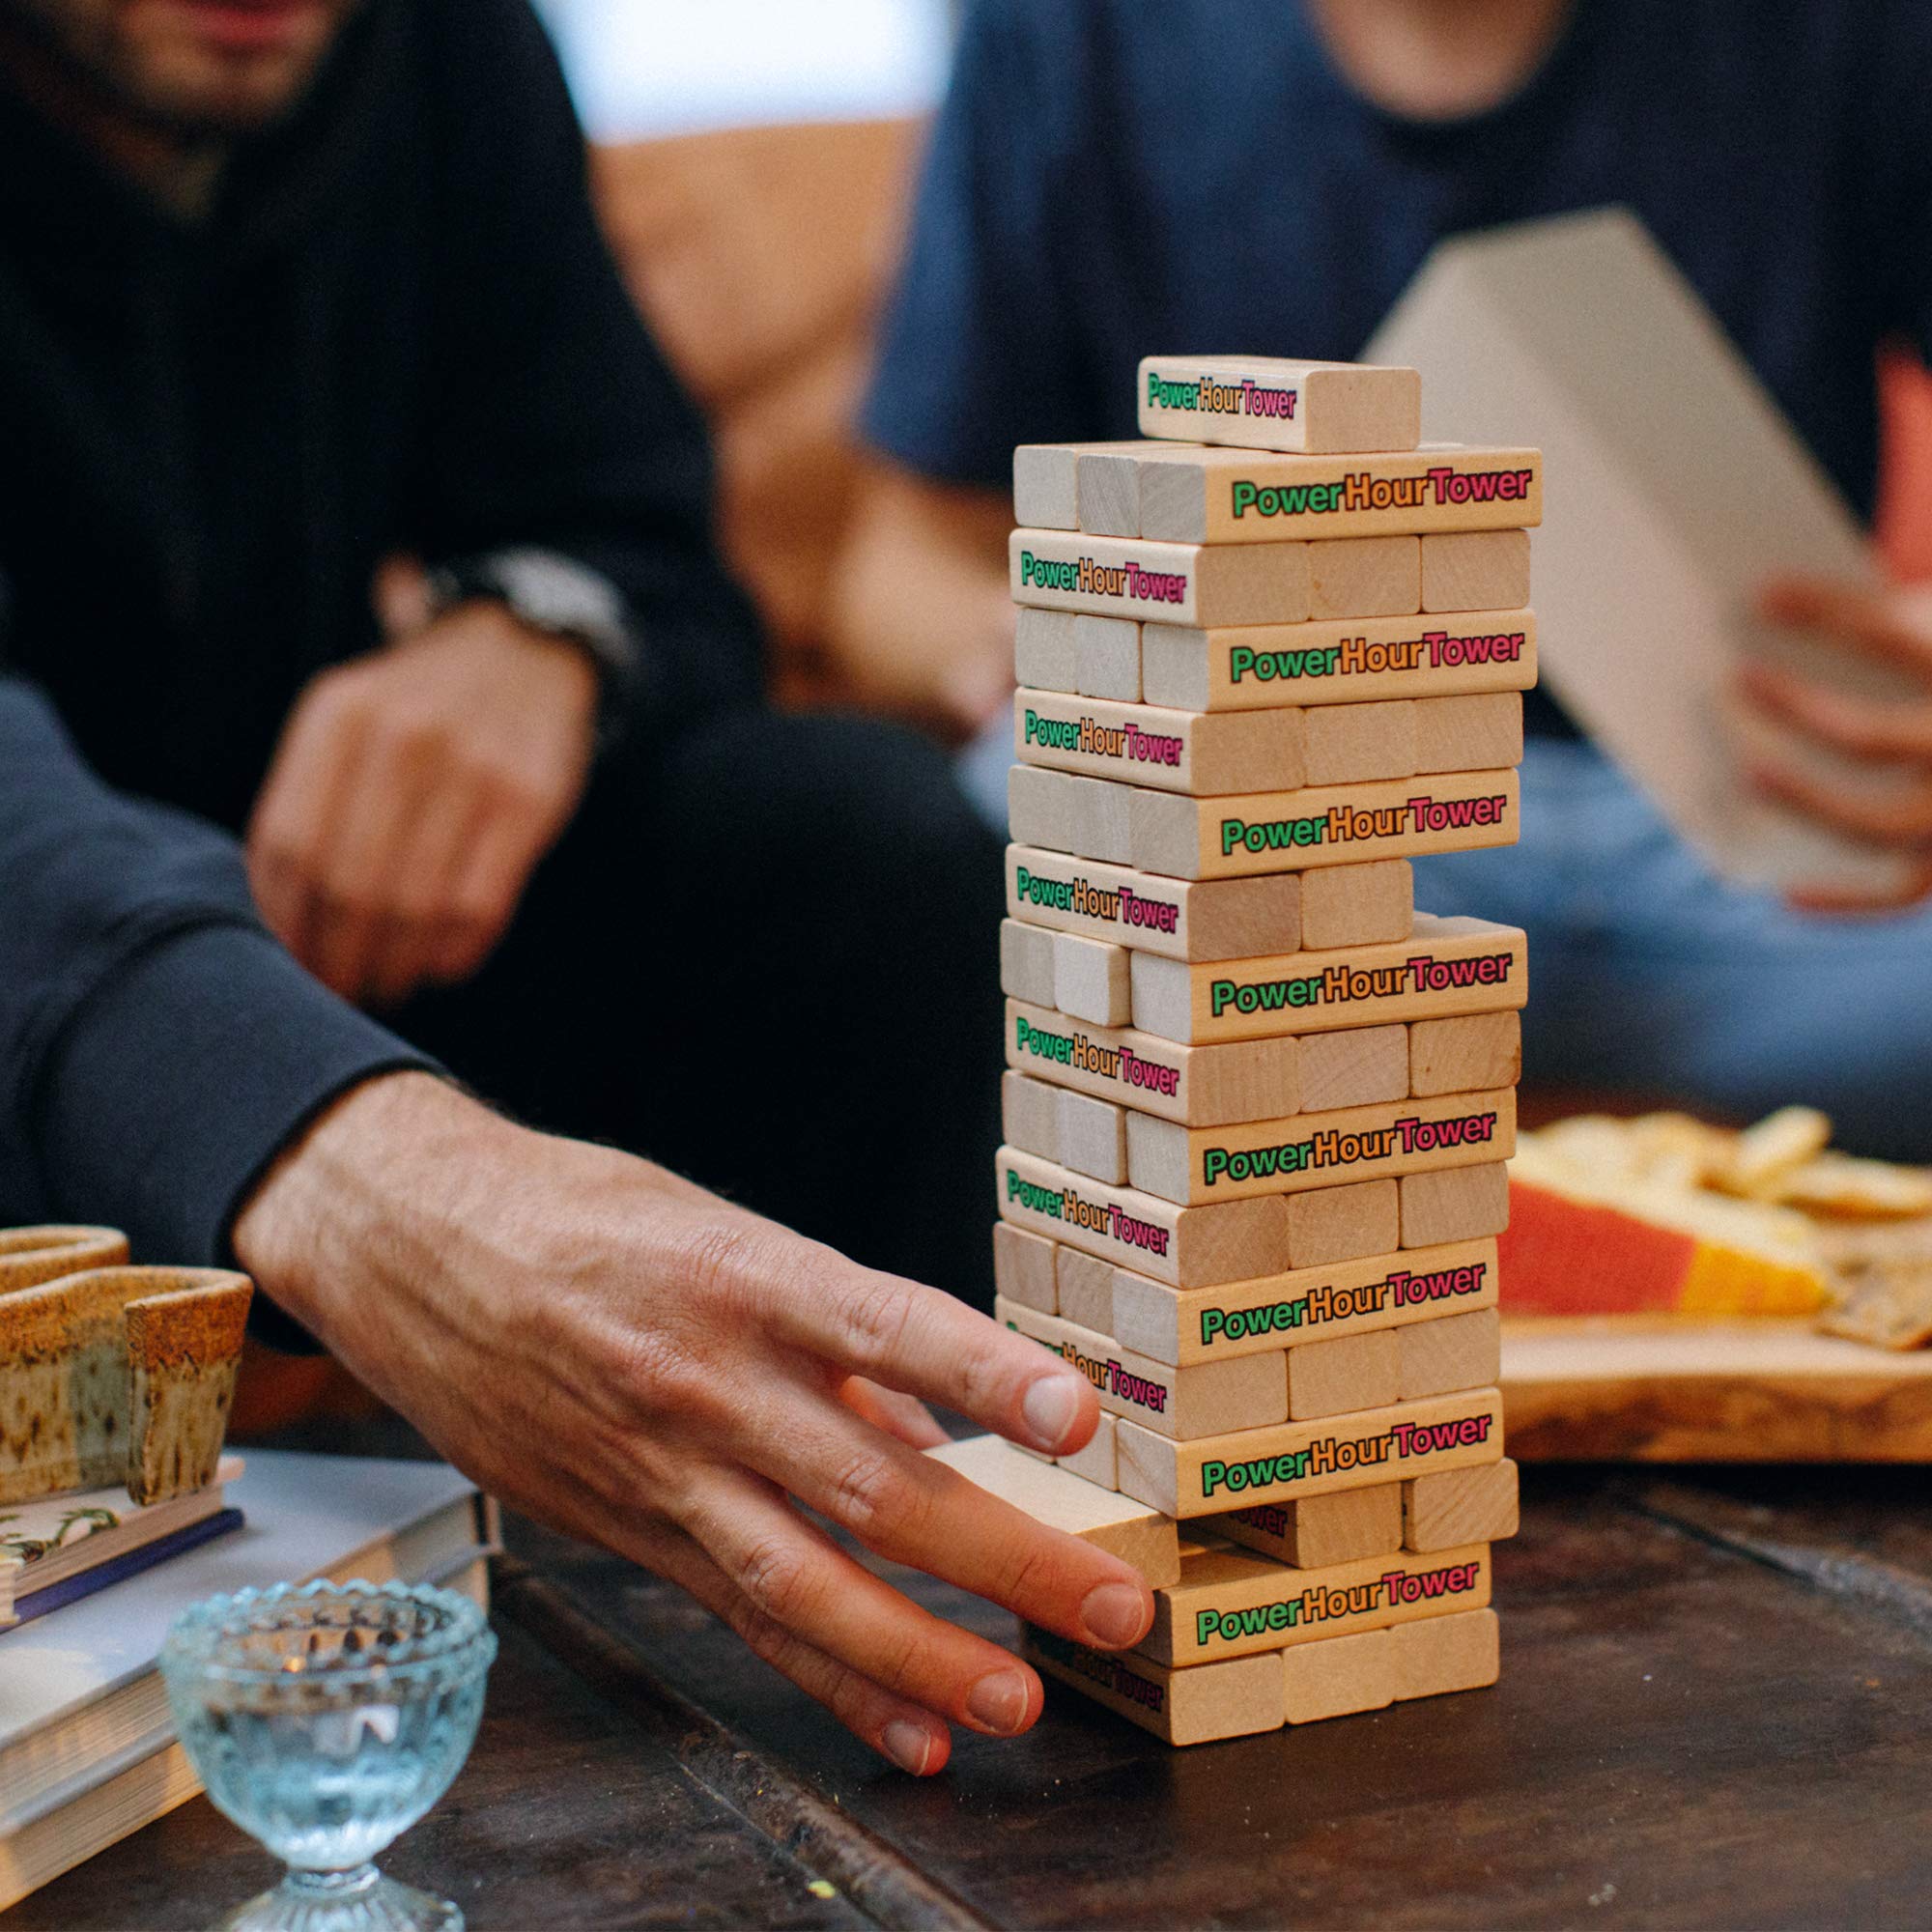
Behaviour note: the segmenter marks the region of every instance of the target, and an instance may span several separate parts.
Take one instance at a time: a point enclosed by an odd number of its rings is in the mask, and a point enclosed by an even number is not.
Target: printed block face
[[[1077,467],[1083,452],[1135,448],[1134,443],[1103,443],[1020,445],[1015,448],[1013,462],[1014,521],[1022,526],[1069,530],[1078,529]]]
[[[1324,1111],[1388,1102],[1408,1096],[1409,1049],[1407,1028],[1398,1025],[1349,1029],[1309,1036],[1301,1044],[1301,1106],[1304,1111]]]
[[[1213,547],[1021,528],[1009,539],[1009,582],[1015,603],[1139,622],[1153,619],[1193,627],[1306,622],[1310,615],[1310,563],[1306,545],[1293,543]]]
[[[1395,1700],[1395,1676],[1390,1635],[1386,1630],[1337,1638],[1325,1644],[1303,1646],[1284,1655],[1286,1715],[1290,1724],[1317,1721],[1383,1708]]]
[[[1211,1530],[1236,1544],[1300,1570],[1315,1570],[1387,1554],[1403,1548],[1402,1484],[1383,1484],[1309,1498],[1296,1503],[1267,1504],[1199,1520],[1198,1527]]]
[[[1297,1270],[1390,1254],[1389,1236],[1399,1230],[1399,1198],[1392,1180],[1378,1179],[1308,1191],[1289,1197],[1289,1243],[1293,1265]]]
[[[1164,1199],[1185,1204],[1325,1188],[1347,1182],[1414,1175],[1439,1169],[1506,1162],[1514,1149],[1515,1094],[1512,1088],[1213,1127],[1191,1127],[1135,1112],[1127,1122],[1129,1177],[1132,1186]],[[1472,1238],[1500,1231],[1489,1226],[1458,1227],[1435,1239]],[[1495,1183],[1475,1182],[1473,1193],[1486,1197]],[[1419,1219],[1432,1225],[1430,1210],[1421,1209]]]
[[[1124,1265],[1115,1268],[1108,1331],[1137,1352],[1176,1365],[1309,1344],[1494,1307],[1497,1296],[1496,1243],[1486,1240],[1391,1254],[1386,1247],[1348,1261],[1320,1264],[1277,1275],[1180,1291]],[[1293,1206],[1320,1204],[1354,1190],[1331,1189],[1293,1198]],[[1361,1191],[1386,1197],[1390,1182],[1372,1182]]]
[[[1078,1537],[1136,1569],[1152,1589],[1179,1580],[1179,1542],[1174,1523],[1126,1497],[1108,1492],[1051,1464],[1036,1462],[997,1436],[979,1435],[923,1452],[931,1459],[1039,1522]]]
[[[1041,1672],[1176,1747],[1209,1742],[1282,1728],[1284,1704],[1280,1659],[1272,1655],[1238,1659],[1178,1672],[1142,1658],[1093,1651],[1028,1625],[1024,1630],[1021,1656]]]
[[[1118,1186],[1126,1180],[1124,1112],[1120,1106],[1080,1092],[1062,1087],[1056,1090],[1058,1160],[1076,1172]]]
[[[1118,1435],[1121,1489],[1175,1519],[1186,1520],[1267,1502],[1285,1501],[1496,1462],[1501,1454],[1501,1397],[1492,1389],[1179,1443],[1123,1419]]]
[[[1304,783],[1303,713],[1293,708],[1240,714],[1198,715],[1021,688],[1014,696],[1014,755],[1018,761],[1163,790],[1200,795],[1295,788]]]
[[[1413,369],[1261,357],[1153,357],[1144,358],[1139,369],[1139,425],[1144,436],[1203,443],[1313,453],[1413,450],[1420,439],[1421,380]]]
[[[1017,995],[1033,1005],[1049,1005],[1067,1014],[1098,1026],[1121,1027],[1129,1023],[1131,1001],[1129,954],[1123,947],[1066,933],[1045,935],[1051,949],[1051,1000],[1041,1001],[1032,994]]]
[[[1050,1315],[1058,1311],[1056,1244],[1002,1222],[996,1224],[993,1232],[995,1291],[998,1296]]]
[[[1512,609],[1529,604],[1531,542],[1526,529],[1492,529],[1425,536],[1421,548],[1421,587],[1423,611],[1441,613]]]
[[[1383,782],[1217,798],[1176,797],[1135,787],[1129,802],[1130,848],[1140,869],[1185,878],[1230,878],[1516,843],[1518,836],[1519,781],[1513,770],[1450,774]]]
[[[1414,923],[1412,866],[1404,859],[1363,865],[1324,867],[1302,876],[1302,946],[1309,951],[1402,942],[1410,936]]]
[[[1021,686],[1066,693],[1076,690],[1074,616],[1068,612],[1021,608],[1015,611],[1015,682]]]
[[[1292,1113],[1299,1110],[1298,1042],[1279,1040],[1212,1047],[1182,1046],[1127,1029],[1090,1028],[1058,1012],[1013,1002],[1006,1012],[1006,1055],[1013,1070],[1119,1104],[1195,1123],[1274,1117],[1267,1103],[1285,1097]]]
[[[1137,954],[1129,961],[1133,1012],[1138,1030],[1182,1042],[1231,1041],[1521,1008],[1527,994],[1526,943],[1521,930],[1482,921],[1416,915],[1408,942],[1351,951],[1346,957],[1321,952],[1190,963]],[[1304,882],[1305,896],[1313,895],[1313,879]]]
[[[1450,1172],[1406,1175],[1401,1184],[1402,1246],[1429,1246],[1499,1235],[1507,1225],[1510,1214],[1506,1151],[1492,1163],[1463,1167]]]
[[[1138,702],[1143,695],[1140,655],[1140,623],[1114,617],[1076,613],[1072,621],[1075,655],[1075,691],[1091,697],[1127,702]]]
[[[1132,1267],[1159,1281],[1186,1289],[1288,1271],[1288,1208],[1279,1198],[1227,1203],[1205,1208],[1180,1208],[1126,1189],[1096,1183],[1009,1145],[995,1156],[999,1208],[1002,1218],[1025,1230]]]
[[[1536,618],[1529,609],[1509,609],[1436,618],[1406,616],[1241,628],[1189,629],[1151,620],[1141,628],[1142,681],[1149,703],[1200,712],[1381,701],[1528,689],[1537,679]]]
[[[1183,960],[1216,960],[1293,949],[1299,942],[1300,884],[1295,874],[1204,884],[1179,881],[1016,843],[1007,853],[1008,909],[1011,917],[1059,931],[1068,931]]]
[[[1116,1267],[1110,1262],[1066,1246],[1056,1249],[1056,1287],[1059,1305],[1056,1312],[1077,1326],[1104,1335],[1114,1335],[1113,1288]]]
[[[1509,1010],[1417,1022],[1408,1029],[1410,1091],[1419,1096],[1517,1084],[1521,1071],[1520,1013]]]
[[[1501,692],[1460,696],[1444,696],[1415,701],[1416,752],[1415,771],[1420,774],[1520,766],[1523,748],[1522,710],[1520,693]]]
[[[1031,1079],[1015,1071],[1009,1071],[1002,1078],[1002,1133],[1009,1143],[1043,1160],[1059,1163],[1059,1114],[1056,1089],[1046,1083]]]
[[[1056,977],[1055,935],[1045,929],[1009,919],[1002,921],[1000,939],[1002,990],[1009,997],[1043,1006],[1056,1005]]]
[[[1410,699],[1316,707],[1305,713],[1306,782],[1311,785],[1350,784],[1411,777],[1416,769],[1415,703]],[[1271,711],[1233,716],[1272,716]]]
[[[1404,1393],[1400,1386],[1398,1329],[1383,1329],[1328,1341],[1296,1346],[1286,1351],[1290,1419],[1310,1420],[1358,1409],[1391,1406]],[[1433,1329],[1444,1326],[1444,1321],[1415,1324]]]
[[[1421,611],[1421,542],[1417,537],[1402,535],[1317,541],[1310,544],[1310,615],[1312,620],[1413,615]]]
[[[1154,1623],[1137,1652],[1177,1667],[1270,1650],[1323,1651],[1361,1633],[1487,1606],[1491,1593],[1489,1550],[1477,1546],[1426,1558],[1399,1550],[1316,1570],[1293,1569],[1240,1548],[1183,1556],[1179,1582],[1156,1593]]]
[[[1390,1632],[1395,1698],[1403,1700],[1493,1686],[1499,1676],[1499,1621],[1493,1609],[1484,1608],[1398,1626]]]
[[[1231,448],[1179,449],[1142,461],[1140,528],[1144,537],[1175,543],[1228,546],[1462,530],[1491,530],[1533,526],[1542,521],[1542,460],[1535,450],[1437,444],[1405,454],[1343,456],[1279,455]],[[1527,602],[1524,596],[1464,609],[1502,609]]]
[[[1108,1491],[1117,1489],[1116,1437],[1116,1417],[1104,1411],[1099,1418],[1094,1435],[1085,1448],[1072,1454],[1055,1459],[1061,1469]]]
[[[1410,1330],[1393,1330],[1399,1351],[1398,1397],[1404,1401],[1496,1383],[1500,1371],[1500,1318],[1492,1308],[1413,1325]]]
[[[1515,1462],[1506,1457],[1494,1464],[1422,1477],[1401,1485],[1403,1507],[1403,1541],[1409,1549],[1427,1553],[1453,1548],[1467,1542],[1492,1543],[1516,1536],[1519,1523],[1519,1471]]]

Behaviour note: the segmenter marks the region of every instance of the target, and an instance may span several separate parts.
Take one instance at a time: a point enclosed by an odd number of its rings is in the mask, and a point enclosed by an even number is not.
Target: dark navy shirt
[[[1342,75],[1298,0],[980,0],[971,10],[920,192],[912,242],[863,421],[872,442],[913,469],[950,481],[1006,487],[1014,443],[1135,436],[1135,365],[1146,353],[1240,353],[1348,359],[1357,354],[1439,238],[1503,222],[1620,203],[1634,209],[1705,298],[1855,506],[1869,517],[1878,468],[1874,350],[1892,335],[1924,349],[1932,333],[1932,5],[1926,0],[1580,0],[1550,54],[1510,100],[1470,119],[1423,125],[1378,110]]]

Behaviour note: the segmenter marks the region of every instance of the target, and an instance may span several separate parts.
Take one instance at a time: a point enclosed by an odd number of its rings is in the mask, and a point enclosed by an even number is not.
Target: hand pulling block
[[[1293,708],[1244,713],[1192,714],[1022,688],[1014,696],[1014,756],[1019,762],[1185,794],[1204,795],[1299,788],[1305,783],[1303,713]],[[1412,769],[1413,732],[1407,749]]]
[[[1134,1025],[1143,1032],[1189,1044],[1246,1039],[1518,1009],[1527,998],[1526,938],[1520,929],[1483,921],[1416,915],[1407,941],[1346,951],[1194,962],[1135,953],[1129,963]],[[1418,1093],[1458,1091],[1460,1082],[1440,1088],[1433,1062],[1425,1062],[1425,1086],[1418,1088],[1411,1034],[1411,1088]]]
[[[1128,1177],[1135,1189],[1182,1205],[1324,1188],[1341,1183],[1411,1176],[1438,1169],[1505,1163],[1514,1150],[1515,1092],[1501,1089],[1200,1129],[1136,1112],[1127,1116]],[[1500,1232],[1485,1225],[1440,1238],[1462,1238]]]
[[[1261,1503],[1287,1500],[1497,1462],[1502,1454],[1501,1394],[1493,1388],[1322,1419],[1179,1443],[1124,1419],[1119,1425],[1117,1442],[1121,1490],[1177,1520],[1187,1520]]]
[[[1410,453],[1322,456],[1262,453],[1231,448],[1151,450],[1140,458],[1140,535],[1155,541],[1212,546],[1254,546],[1294,540],[1520,528],[1542,522],[1541,453],[1529,448],[1427,444]],[[1494,603],[1467,609],[1508,608]]]
[[[1082,1450],[1056,1459],[1057,1466],[1070,1474],[1109,1492],[1117,1491],[1116,1416],[1103,1412],[1099,1418],[1094,1435]]]
[[[1319,867],[1514,844],[1518,838],[1520,787],[1515,769],[1435,775],[1389,781],[1213,798],[1181,797],[1134,786],[1129,803],[1129,848],[1139,869],[1189,879],[1228,878],[1301,870]]]
[[[1144,437],[1306,453],[1391,452],[1414,449],[1420,439],[1421,378],[1409,368],[1260,357],[1149,356],[1139,364],[1138,423]]]
[[[1007,851],[1008,914],[1029,923],[1106,941],[1181,960],[1210,961],[1295,949],[1300,939],[1300,884],[1296,874],[1210,882],[1186,882],[1018,843]]]
[[[1310,559],[1307,545],[1293,542],[1239,546],[1149,543],[1138,539],[1020,528],[1009,538],[1009,584],[1014,603],[1140,622],[1152,618],[1193,628],[1304,622],[1311,616]]]
[[[1406,616],[1253,627],[1192,629],[1149,619],[1141,632],[1141,682],[1148,703],[1207,714],[1291,705],[1308,707],[1526,690],[1537,676],[1536,616],[1531,609],[1520,608],[1431,617]],[[1060,684],[1029,679],[1052,690]]]
[[[1282,1665],[1278,1656],[1258,1656],[1184,1670],[1174,1670],[1138,1656],[1099,1653],[1031,1626],[1025,1626],[1020,1655],[1037,1669],[1174,1746],[1189,1746],[1280,1729],[1285,1719]]]
[[[1240,1546],[1298,1570],[1313,1570],[1387,1554],[1403,1548],[1403,1485],[1390,1483],[1336,1492],[1293,1503],[1265,1504],[1198,1520],[1191,1529],[1209,1530]]]
[[[1115,1267],[1110,1333],[1134,1351],[1176,1366],[1312,1344],[1496,1307],[1497,1297],[1496,1244],[1492,1238],[1378,1255],[1248,1280],[1179,1290],[1151,1279],[1129,1264]]]

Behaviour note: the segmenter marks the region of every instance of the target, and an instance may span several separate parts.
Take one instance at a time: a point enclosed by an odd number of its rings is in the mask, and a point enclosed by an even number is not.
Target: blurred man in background
[[[839,575],[840,654],[875,701],[962,739],[1002,711],[1011,676],[1005,543],[1014,443],[1133,437],[1137,358],[1156,350],[1354,358],[1439,238],[1611,203],[1633,206],[1702,294],[1850,500],[1869,517],[1878,465],[1874,353],[1889,337],[1932,346],[1932,12],[1850,0],[1300,0],[1262,10],[1231,0],[1181,0],[1153,14],[1122,0],[981,0],[969,12],[951,92],[932,140],[897,303],[889,317],[865,425],[885,459]],[[1807,918],[1715,880],[1544,694],[1530,695],[1522,849],[1429,861],[1416,869],[1420,899],[1528,927],[1539,983],[1526,1019],[1526,1071],[1540,1081],[1681,1095],[1751,1115],[1795,1098],[1816,1101],[1867,1151],[1932,1158],[1932,1128],[1906,1099],[1932,1079],[1932,922],[1919,915],[1865,924]],[[1907,668],[1926,692],[1917,705],[1875,707],[1770,672],[1752,682],[1750,701],[1835,748],[1914,775],[1879,808],[1773,767],[1760,781],[1829,825],[1911,851],[1932,884],[1932,647],[1862,592],[1789,582],[1766,588],[1773,616]]]

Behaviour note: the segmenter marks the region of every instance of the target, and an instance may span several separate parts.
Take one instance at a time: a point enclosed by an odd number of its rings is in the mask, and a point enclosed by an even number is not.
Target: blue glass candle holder
[[[314,1583],[212,1598],[179,1617],[165,1640],[159,1662],[181,1739],[214,1805],[291,1867],[281,1886],[239,1907],[219,1923],[226,1932],[458,1932],[464,1921],[458,1907],[382,1877],[372,1861],[441,1798],[469,1754],[480,1720],[487,1672],[497,1645],[479,1607],[464,1596],[426,1586]]]

